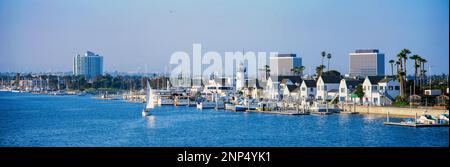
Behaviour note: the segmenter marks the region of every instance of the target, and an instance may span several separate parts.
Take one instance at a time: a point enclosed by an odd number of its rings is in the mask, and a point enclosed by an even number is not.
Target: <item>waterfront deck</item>
[[[246,110],[248,111],[244,111],[247,112],[263,113],[266,114],[272,114],[287,115],[309,115],[309,113],[305,113],[299,112],[293,110],[279,111],[266,111],[250,110]]]
[[[427,124],[413,123],[409,123],[393,122],[384,122],[384,125],[398,126],[415,127],[440,127],[449,126],[449,124]]]
[[[311,112],[311,115],[330,115],[333,113],[331,112]]]

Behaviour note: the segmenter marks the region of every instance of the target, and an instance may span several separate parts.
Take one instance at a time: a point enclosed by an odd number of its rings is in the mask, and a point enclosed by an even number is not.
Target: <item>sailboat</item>
[[[146,98],[146,103],[145,107],[142,112],[142,116],[145,116],[143,117],[150,115],[150,109],[153,109],[154,108],[154,104],[153,99],[152,90],[150,86],[149,82],[147,79],[147,83]]]

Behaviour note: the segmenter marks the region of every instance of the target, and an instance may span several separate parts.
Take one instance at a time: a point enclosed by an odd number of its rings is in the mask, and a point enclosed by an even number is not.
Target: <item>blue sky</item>
[[[142,70],[147,66],[149,70],[162,71],[168,64],[170,55],[176,51],[185,51],[192,54],[192,43],[201,43],[203,51],[217,51],[222,53],[226,51],[276,51],[286,53],[295,53],[302,57],[308,73],[321,63],[320,52],[324,50],[333,54],[331,68],[348,73],[348,54],[356,49],[375,48],[386,54],[386,61],[394,58],[401,49],[408,48],[414,53],[426,58],[433,67],[432,73],[448,73],[449,63],[449,0],[269,0],[196,0],[190,1],[178,0],[132,0],[128,1],[106,0],[0,0],[0,71],[72,71],[72,58],[75,54],[91,50],[104,56],[104,68],[108,71],[131,71]],[[390,66],[386,64],[386,71],[390,72]]]

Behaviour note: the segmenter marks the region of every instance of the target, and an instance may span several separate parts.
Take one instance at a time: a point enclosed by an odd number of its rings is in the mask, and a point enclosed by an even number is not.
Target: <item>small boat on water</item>
[[[429,114],[424,114],[422,115],[418,118],[416,122],[422,124],[437,124],[437,118],[436,118],[433,116]]]
[[[244,111],[248,110],[248,107],[243,105],[235,105],[235,109],[233,110],[238,111]]]
[[[440,119],[439,123],[444,124],[449,124],[449,118],[448,114],[440,114],[439,117],[439,121]]]
[[[146,103],[145,107],[142,112],[142,116],[145,116],[143,117],[150,115],[150,110],[154,108],[154,104],[153,99],[152,90],[150,85],[147,79],[147,84],[146,99]]]

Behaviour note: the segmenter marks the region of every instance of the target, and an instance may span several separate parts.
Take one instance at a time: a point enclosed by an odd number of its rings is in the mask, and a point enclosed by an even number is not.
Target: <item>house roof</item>
[[[273,82],[278,82],[282,83],[283,80],[288,79],[292,81],[294,83],[292,84],[299,83],[299,85],[302,81],[302,78],[299,76],[270,76],[270,78],[272,81]]]
[[[392,79],[391,77],[381,76],[369,76],[366,78],[368,78],[371,84],[375,84],[388,82],[388,81]]]
[[[292,85],[286,85],[287,89],[288,87],[289,92],[293,92],[300,86]]]
[[[322,79],[324,83],[340,83],[341,79],[341,77],[339,76],[321,76]]]
[[[307,87],[316,87],[316,81],[314,80],[304,80],[305,83]]]
[[[354,88],[360,84],[364,83],[363,82],[363,80],[351,79],[345,79],[346,86],[348,87],[350,86]]]
[[[386,77],[379,81],[379,83],[386,83],[392,80],[394,80],[394,77],[388,76],[390,77]]]

